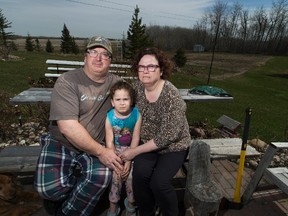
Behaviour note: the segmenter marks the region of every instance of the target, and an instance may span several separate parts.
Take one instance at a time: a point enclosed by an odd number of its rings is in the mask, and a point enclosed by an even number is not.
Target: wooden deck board
[[[201,140],[205,142],[210,145],[211,157],[216,158],[239,158],[240,156],[242,144],[242,139],[240,138],[221,138],[217,139],[203,139]],[[246,156],[248,157],[259,156],[260,154],[256,149],[248,145],[247,144],[246,152]]]

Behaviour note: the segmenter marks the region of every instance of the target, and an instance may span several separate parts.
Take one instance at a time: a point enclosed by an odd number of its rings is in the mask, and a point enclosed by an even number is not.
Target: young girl
[[[111,97],[111,101],[113,108],[107,114],[105,125],[106,133],[106,143],[107,147],[115,150],[119,154],[123,152],[128,148],[134,148],[139,145],[140,137],[140,128],[142,120],[141,114],[137,108],[133,106],[135,98],[135,94],[134,90],[130,84],[124,81],[119,81],[112,86],[110,91]],[[136,210],[134,204],[135,200],[133,195],[132,188],[131,161],[124,162],[124,168],[121,174],[117,176],[116,172],[113,172],[113,176],[111,188],[109,195],[110,207],[107,212],[107,216],[115,216],[119,214],[120,210],[118,203],[120,198],[122,183],[126,181],[126,189],[127,197],[124,201],[126,209],[126,216],[136,216]]]

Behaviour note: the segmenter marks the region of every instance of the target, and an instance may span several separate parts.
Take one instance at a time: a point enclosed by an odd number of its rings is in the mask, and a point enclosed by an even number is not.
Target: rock
[[[280,163],[281,161],[281,159],[279,155],[275,155],[273,160],[277,163]]]
[[[267,144],[263,141],[259,139],[253,139],[249,141],[248,144],[253,147],[259,151],[264,151],[265,147],[266,149]]]
[[[249,161],[249,166],[253,168],[254,169],[256,169],[258,165],[257,161],[252,159]]]
[[[5,147],[8,145],[5,143],[0,143],[0,148]]]

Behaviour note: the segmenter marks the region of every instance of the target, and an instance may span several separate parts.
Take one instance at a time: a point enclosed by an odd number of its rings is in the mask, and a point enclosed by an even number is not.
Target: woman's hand
[[[136,155],[136,148],[129,148],[131,149],[127,149],[119,155],[121,159],[125,162],[133,160]]]

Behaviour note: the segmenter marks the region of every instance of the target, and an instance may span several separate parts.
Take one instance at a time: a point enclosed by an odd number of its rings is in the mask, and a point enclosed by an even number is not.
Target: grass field
[[[279,57],[248,55],[220,54],[216,52],[209,84],[210,85],[222,88],[235,97],[232,102],[187,103],[188,107],[187,116],[189,123],[202,122],[206,122],[211,126],[218,126],[216,121],[221,115],[225,114],[238,121],[244,125],[245,117],[245,110],[248,106],[252,108],[252,112],[249,138],[259,138],[267,142],[274,141],[288,141],[288,94],[287,90],[288,72],[288,57]],[[12,60],[6,61],[0,61],[0,91],[6,93],[11,97],[28,88],[30,79],[38,80],[39,78],[43,78],[47,70],[46,59],[83,60],[83,55],[73,55],[51,54],[42,52],[38,53],[16,52]],[[184,68],[179,71],[175,72],[171,80],[178,88],[191,88],[200,85],[206,85],[210,65],[211,53],[192,53],[187,55],[188,59],[188,63]]]

